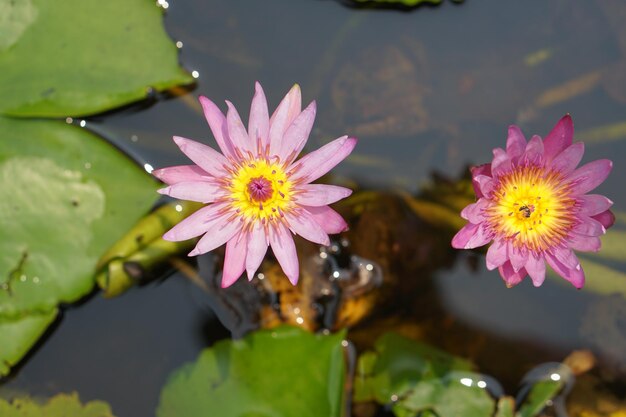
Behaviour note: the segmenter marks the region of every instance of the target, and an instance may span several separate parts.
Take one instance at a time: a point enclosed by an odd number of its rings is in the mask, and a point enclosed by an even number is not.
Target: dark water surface
[[[460,6],[446,1],[439,7],[423,7],[410,13],[393,10],[356,10],[332,0],[201,1],[171,0],[164,22],[173,39],[182,42],[181,61],[185,67],[199,73],[197,88],[188,95],[162,100],[147,108],[136,107],[88,120],[87,126],[114,139],[154,167],[188,163],[171,140],[172,134],[213,142],[195,97],[202,93],[218,103],[231,99],[246,121],[255,80],[262,82],[272,110],[295,81],[301,85],[304,101],[318,100],[318,112],[309,150],[346,133],[361,139],[353,157],[338,167],[335,174],[375,187],[417,191],[435,170],[455,177],[469,165],[489,162],[492,147],[504,145],[508,124],[518,123],[529,138],[534,133],[544,136],[564,113],[572,114],[579,138],[589,137],[584,162],[608,156],[616,162],[611,177],[596,191],[613,199],[616,211],[624,211],[626,200],[622,179],[626,176],[626,133],[595,137],[592,129],[626,122],[626,34],[622,26],[626,15],[626,3],[618,1],[562,0],[550,1],[468,0]],[[152,417],[167,375],[214,341],[229,334],[216,321],[197,288],[178,273],[164,281],[133,290],[114,300],[104,300],[98,295],[64,312],[63,319],[0,391],[24,391],[37,396],[49,396],[59,392],[78,391],[82,400],[101,399],[110,403],[116,416]],[[450,314],[471,327],[493,334],[507,343],[538,346],[545,354],[544,361],[560,361],[574,349],[593,348],[599,359],[626,369],[626,354],[615,354],[615,340],[594,341],[580,330],[583,322],[593,321],[588,312],[607,300],[587,290],[578,291],[568,284],[550,279],[538,290],[527,280],[513,289],[507,289],[496,272],[486,271],[482,257],[477,272],[459,262],[453,269],[436,272],[434,280],[441,303]],[[500,379],[499,371],[488,363],[479,363],[480,368]],[[623,314],[625,299],[618,296],[610,299]],[[626,330],[622,323],[621,333],[626,353]]]

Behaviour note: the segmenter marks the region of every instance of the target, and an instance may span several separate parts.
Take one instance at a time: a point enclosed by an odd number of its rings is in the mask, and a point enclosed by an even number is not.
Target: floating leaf
[[[476,386],[482,379],[481,375],[470,372],[471,363],[424,344],[418,343],[393,333],[389,333],[382,336],[376,343],[374,352],[366,352],[359,359],[354,389],[354,401],[375,401],[381,404],[393,403],[392,410],[397,417],[414,416],[420,412],[432,413],[440,417],[452,417],[461,415],[465,417],[492,417],[495,411],[495,402],[483,387]]]
[[[104,2],[96,0],[0,0],[0,66],[2,73],[0,80],[0,112],[8,115],[54,117],[88,115],[121,106],[146,97],[150,89],[163,90],[181,84],[191,83],[194,79],[179,67],[176,48],[167,35],[162,25],[162,12],[152,0],[111,0]]]
[[[0,399],[0,415],[3,417],[33,417],[37,416],[44,417],[114,417],[110,407],[107,403],[100,401],[91,401],[85,404],[81,404],[77,393],[71,394],[59,394],[48,400],[45,404],[41,404],[27,397],[23,398],[17,398],[10,402]]]
[[[539,381],[533,385],[527,397],[517,413],[515,417],[533,417],[539,415],[544,408],[556,397],[563,387],[563,383],[559,381],[544,380],[546,381]]]
[[[14,320],[0,320],[0,339],[1,343],[0,356],[0,375],[8,374],[10,367],[14,365],[26,354],[29,349],[39,338],[57,315],[57,310],[55,309],[47,313],[27,315],[21,318]]]
[[[298,328],[282,327],[271,331],[265,330],[252,333],[240,340],[218,342],[212,347],[204,350],[196,362],[186,365],[174,373],[163,390],[157,412],[157,417],[198,417],[212,415],[223,417],[258,416],[289,417],[317,417],[321,416],[338,417],[343,414],[342,394],[345,370],[342,346],[343,332],[327,336],[311,334]]]
[[[30,314],[51,314],[59,302],[72,302],[87,294],[94,286],[94,270],[98,257],[110,246],[150,208],[158,196],[155,191],[157,184],[146,172],[114,147],[88,131],[62,122],[13,120],[0,117],[0,319],[6,322],[12,320],[14,325],[33,321],[16,321]],[[20,349],[33,340],[27,339]]]

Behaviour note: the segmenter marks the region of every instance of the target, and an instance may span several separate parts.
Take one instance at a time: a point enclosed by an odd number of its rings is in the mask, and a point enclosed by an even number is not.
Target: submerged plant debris
[[[70,394],[59,394],[51,398],[44,403],[27,397],[19,397],[9,401],[0,398],[0,415],[3,417],[103,417],[115,417],[112,412],[110,406],[104,402],[100,401],[92,401],[82,404],[79,399],[78,394],[74,393]]]

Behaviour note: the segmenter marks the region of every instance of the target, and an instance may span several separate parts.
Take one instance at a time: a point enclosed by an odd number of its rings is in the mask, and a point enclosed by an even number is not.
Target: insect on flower
[[[273,115],[269,118],[267,102],[261,85],[256,82],[247,131],[234,105],[227,100],[228,110],[226,116],[207,97],[200,97],[205,116],[222,154],[196,141],[179,137],[173,138],[181,150],[195,165],[177,166],[155,170],[152,174],[170,186],[158,191],[175,198],[200,202],[208,204],[175,226],[162,237],[166,240],[180,241],[202,236],[189,256],[206,253],[226,243],[222,288],[233,284],[245,270],[249,280],[253,277],[270,246],[287,277],[295,286],[299,275],[299,264],[291,232],[318,244],[329,245],[329,234],[338,233],[348,229],[344,219],[327,205],[351,195],[351,190],[336,185],[310,184],[328,172],[351,153],[357,143],[356,139],[343,136],[296,161],[308,139],[316,115],[316,102],[312,103],[302,111],[300,86],[295,85],[281,102]]]
[[[573,251],[599,251],[601,244],[599,237],[615,222],[611,210],[612,201],[602,195],[586,194],[602,183],[611,172],[612,162],[606,159],[594,161],[575,169],[583,157],[584,147],[582,142],[573,143],[573,125],[570,116],[566,115],[557,124],[544,140],[536,134],[527,142],[517,125],[509,128],[506,149],[495,148],[493,162],[472,169],[473,184],[478,201],[464,208],[460,215],[469,222],[453,237],[452,246],[461,249],[477,248],[493,241],[487,252],[486,263],[488,270],[498,269],[507,286],[514,286],[528,275],[536,287],[544,282],[547,262],[558,274],[578,288],[584,286],[585,276],[579,261]]]

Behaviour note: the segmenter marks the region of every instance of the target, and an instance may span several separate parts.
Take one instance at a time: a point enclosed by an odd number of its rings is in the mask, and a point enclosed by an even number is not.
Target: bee
[[[534,207],[531,205],[530,207],[526,205],[524,205],[518,209],[520,210],[518,211],[523,212],[523,216],[526,218],[530,218],[532,211],[534,211]]]

